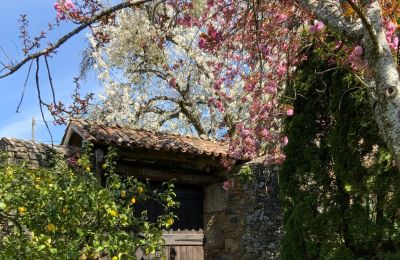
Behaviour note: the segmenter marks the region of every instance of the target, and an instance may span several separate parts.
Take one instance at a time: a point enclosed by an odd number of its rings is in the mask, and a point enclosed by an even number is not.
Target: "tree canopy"
[[[72,22],[76,24],[75,29],[47,47],[37,51],[46,34],[32,38],[22,25],[23,52],[27,55],[22,61],[3,65],[1,78],[10,75],[32,60],[44,59],[53,54],[56,49],[85,28],[89,28],[92,33],[91,47],[102,79],[107,86],[103,106],[106,113],[111,106],[121,115],[129,115],[121,121],[134,121],[143,126],[147,124],[149,117],[157,119],[157,125],[165,124],[172,128],[177,126],[183,131],[214,136],[227,136],[231,142],[231,153],[232,157],[266,155],[267,162],[281,162],[284,158],[282,148],[287,142],[287,138],[282,135],[280,119],[293,113],[290,102],[282,103],[282,96],[296,66],[307,57],[301,50],[307,47],[307,40],[317,38],[324,43],[327,32],[336,32],[338,49],[346,49],[348,58],[343,60],[343,65],[351,66],[368,91],[381,134],[397,161],[400,148],[398,130],[400,126],[397,111],[399,82],[396,62],[393,57],[398,45],[396,33],[398,6],[397,1],[345,1],[331,0],[327,1],[291,0],[259,1],[203,0],[185,1],[172,0],[150,1],[123,1],[110,7],[97,0],[60,0],[55,3],[56,23]],[[72,114],[86,112],[87,100],[75,95],[76,106],[72,106]],[[48,104],[41,99],[41,104],[49,106],[55,115],[68,110],[61,103]],[[117,71],[116,77],[123,75],[125,80],[117,84],[104,65]],[[117,92],[124,96],[123,102],[112,101]],[[123,41],[116,40],[117,34]],[[111,120],[120,121],[118,116]],[[94,60],[88,59],[86,65]]]

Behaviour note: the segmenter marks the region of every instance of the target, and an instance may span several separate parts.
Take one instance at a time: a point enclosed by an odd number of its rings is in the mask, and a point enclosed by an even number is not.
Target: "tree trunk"
[[[364,30],[364,36],[362,41],[369,67],[372,73],[371,78],[369,82],[371,87],[371,100],[373,105],[374,115],[380,131],[380,134],[386,143],[392,154],[398,168],[400,165],[400,111],[399,107],[400,103],[400,84],[399,75],[397,70],[397,66],[387,42],[381,15],[381,9],[377,1],[372,4],[367,14],[372,28],[375,34],[375,43],[366,27]]]

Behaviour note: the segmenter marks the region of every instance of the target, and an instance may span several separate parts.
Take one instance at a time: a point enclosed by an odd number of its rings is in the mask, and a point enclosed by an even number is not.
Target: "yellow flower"
[[[118,257],[117,256],[113,256],[111,260],[118,260]]]
[[[121,197],[124,198],[125,198],[126,194],[126,192],[125,191],[121,191]]]
[[[131,203],[132,205],[136,203],[136,201],[135,197],[132,197],[130,201],[130,205]]]
[[[6,170],[6,174],[9,175],[13,175],[14,171],[12,167],[8,166],[7,166]]]
[[[166,223],[167,227],[172,226],[174,222],[173,218],[168,218]]]
[[[86,172],[90,172],[91,170],[91,169],[88,165],[86,168]]]
[[[28,210],[24,207],[18,207],[18,213],[23,214]]]
[[[54,232],[55,230],[55,225],[51,223],[49,223],[46,227],[49,232]]]
[[[139,189],[137,189],[139,193],[143,193],[144,192],[144,188],[141,186],[139,187],[137,188]]]
[[[115,210],[112,209],[107,212],[113,217],[117,217],[118,216],[118,212]]]

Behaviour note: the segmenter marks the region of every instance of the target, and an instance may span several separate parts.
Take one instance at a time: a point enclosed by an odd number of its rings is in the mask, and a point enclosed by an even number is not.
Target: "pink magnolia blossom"
[[[265,89],[268,94],[273,94],[277,93],[277,84],[274,82],[269,82],[265,85]]]
[[[215,102],[215,105],[220,112],[223,112],[224,111],[224,107],[223,106],[222,101],[218,100]]]
[[[289,141],[287,136],[284,136],[282,140],[283,145],[286,146],[287,145]]]
[[[281,23],[287,20],[287,18],[288,18],[286,14],[279,14],[277,17],[277,23]]]
[[[234,181],[232,180],[226,180],[228,181],[224,181],[223,184],[222,188],[226,191],[227,191],[232,188],[234,187]]]
[[[224,181],[223,184],[222,188],[226,191],[228,191],[230,187],[230,185],[229,181]]]
[[[294,109],[293,108],[289,108],[286,110],[286,114],[289,116],[292,116],[294,113]]]
[[[270,134],[268,130],[267,129],[263,129],[261,132],[261,134],[264,138],[268,139],[270,136]]]
[[[251,134],[250,130],[246,129],[244,129],[244,131],[243,129],[241,133],[242,135],[242,136],[246,137],[250,135]]]
[[[287,71],[287,70],[286,66],[282,65],[280,65],[277,70],[277,74],[280,76],[285,75]]]
[[[394,50],[397,50],[399,41],[398,37],[395,32],[396,31],[396,27],[394,23],[390,20],[384,20],[383,22],[385,29],[386,39],[390,48]]]
[[[315,33],[319,32],[323,30],[325,26],[323,23],[323,22],[316,20],[314,20],[314,26],[313,24],[310,28],[310,33],[314,34]]]
[[[199,48],[202,49],[207,49],[208,44],[207,43],[206,39],[204,37],[200,37],[198,43]]]
[[[177,81],[176,83],[176,78],[172,78],[169,82],[169,85],[174,88],[176,87]]]
[[[364,61],[362,57],[363,53],[363,49],[361,45],[360,47],[359,45],[355,47],[349,56],[349,61],[353,69],[362,69],[366,66],[366,62]]]
[[[67,14],[73,18],[77,17],[79,14],[79,12],[76,7],[72,0],[61,0],[56,2],[55,1],[54,7],[57,13],[56,16],[57,20],[63,20],[67,19]]]

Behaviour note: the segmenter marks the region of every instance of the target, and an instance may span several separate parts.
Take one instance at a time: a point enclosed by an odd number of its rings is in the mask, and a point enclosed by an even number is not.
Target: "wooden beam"
[[[147,167],[130,166],[125,164],[119,163],[117,166],[117,173],[127,176],[133,176],[139,179],[149,179],[152,181],[158,181],[162,182],[166,181],[175,180],[174,183],[179,183],[192,184],[203,185],[213,183],[221,182],[223,180],[220,178],[215,176],[209,175],[194,174],[189,172],[185,173],[179,172],[172,172],[167,169],[164,170]]]

